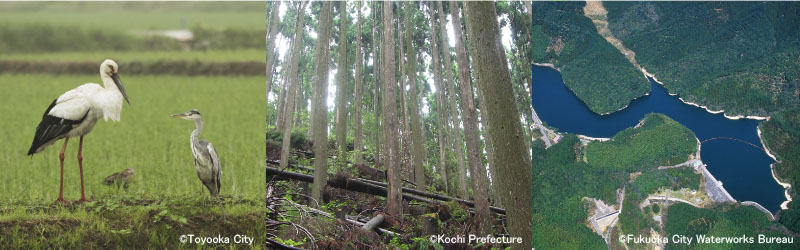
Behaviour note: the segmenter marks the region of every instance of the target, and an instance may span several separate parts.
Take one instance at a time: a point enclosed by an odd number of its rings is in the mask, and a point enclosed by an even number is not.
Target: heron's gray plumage
[[[195,169],[198,177],[206,188],[208,189],[212,196],[217,197],[220,189],[221,163],[218,155],[213,145],[206,140],[200,140],[199,136],[203,129],[203,121],[202,117],[198,111],[193,109],[183,114],[173,115],[173,116],[189,120],[194,120],[196,124],[196,128],[191,134],[190,140]]]

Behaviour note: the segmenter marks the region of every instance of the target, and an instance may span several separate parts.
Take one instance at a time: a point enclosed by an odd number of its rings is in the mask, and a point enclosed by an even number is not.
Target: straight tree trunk
[[[292,61],[291,56],[287,56],[286,62],[282,64],[285,69],[282,69],[282,80],[283,84],[281,86],[281,91],[279,97],[278,109],[276,123],[276,129],[282,131],[284,123],[285,108],[286,102],[286,96],[288,89],[290,79],[289,76],[292,69],[291,64],[292,66]],[[292,44],[294,42],[292,39]]]
[[[399,162],[399,146],[396,92],[394,61],[393,12],[393,2],[383,2],[383,21],[384,25],[382,47],[384,60],[382,60],[383,68],[383,82],[385,83],[382,100],[383,106],[383,129],[384,143],[386,146],[386,151],[384,159],[384,164],[387,170],[388,189],[387,202],[387,214],[402,222],[402,205],[401,176]]]
[[[266,96],[266,100],[270,99],[269,98],[269,94],[271,91],[273,83],[273,70],[275,46],[275,41],[277,37],[277,32],[279,29],[278,25],[279,19],[279,6],[282,2],[272,2],[271,7],[270,16],[268,26],[266,41]]]
[[[358,0],[357,5],[357,20],[356,43],[356,48],[355,52],[356,54],[355,75],[354,104],[355,106],[353,119],[354,123],[354,164],[363,164],[362,153],[363,146],[362,143],[362,120],[361,116],[362,104],[362,64],[363,60],[362,53],[362,42],[361,40],[362,24],[361,10],[362,2]]]
[[[304,78],[300,76],[298,76],[297,89],[297,94],[295,99],[294,112],[294,122],[293,127],[299,127],[301,124],[302,119],[303,103],[304,99],[305,101],[304,94]]]
[[[489,132],[495,150],[494,160],[497,167],[499,183],[508,217],[514,220],[508,220],[508,231],[511,237],[521,237],[524,243],[511,245],[512,249],[531,249],[532,215],[531,205],[532,201],[532,176],[530,155],[525,142],[525,136],[519,120],[520,115],[513,97],[513,89],[508,68],[497,66],[507,64],[504,50],[501,43],[496,10],[493,2],[467,2],[465,6],[465,14],[469,43],[469,50],[473,59],[476,79],[479,87],[485,95]]]
[[[318,201],[322,201],[322,194],[323,190],[327,184],[327,140],[328,136],[327,131],[327,93],[329,68],[331,21],[331,2],[324,1],[321,6],[318,36],[315,52],[315,62],[314,101],[313,105],[315,118],[312,127],[316,141],[313,142],[314,160],[314,179],[312,191],[312,197]]]
[[[461,131],[458,116],[458,108],[456,103],[455,78],[452,74],[452,58],[449,49],[448,37],[445,28],[447,24],[443,9],[443,4],[440,3],[438,7],[441,14],[439,17],[441,25],[442,40],[444,55],[443,61],[445,62],[445,73],[448,84],[447,91],[450,104],[450,118],[452,125],[452,131],[450,134],[453,139],[454,146],[453,150],[456,151],[457,166],[459,177],[459,181],[460,185],[459,189],[459,197],[466,199],[469,198],[468,193],[466,175],[466,164],[464,158],[464,144],[461,135]]]
[[[486,103],[485,99],[483,99],[485,95],[482,92],[480,88],[477,88],[479,100],[479,104],[477,106],[479,110],[481,127],[482,127],[483,135],[485,142],[485,146],[486,154],[490,172],[492,179],[491,192],[494,198],[494,205],[502,207],[502,198],[497,190],[498,184],[498,175],[496,167],[493,162],[494,158],[494,150],[491,138],[488,134],[489,126],[488,128],[486,109],[485,107]]]
[[[294,109],[296,100],[295,99],[299,82],[298,72],[299,66],[300,56],[302,49],[302,42],[304,22],[303,21],[305,2],[300,2],[298,6],[295,32],[295,36],[292,47],[292,64],[289,77],[291,80],[287,89],[285,108],[283,118],[284,119],[282,129],[283,133],[281,153],[281,161],[280,168],[283,169],[287,167],[291,156],[290,153],[291,133]]]
[[[375,162],[383,162],[383,158],[381,152],[382,144],[380,143],[381,133],[381,125],[380,94],[380,77],[382,70],[379,66],[381,57],[378,50],[378,46],[379,40],[377,28],[379,20],[378,17],[378,3],[373,1],[371,11],[373,14],[372,41],[373,72],[373,108],[373,113],[375,120],[375,131],[373,131],[373,135],[375,144],[375,157],[374,155]]]
[[[434,10],[433,5],[429,8],[430,16],[432,39],[432,47],[431,51],[432,57],[432,65],[434,76],[434,81],[436,88],[437,101],[436,99],[438,117],[437,122],[437,129],[439,149],[439,166],[438,166],[445,191],[445,193],[449,193],[446,166],[445,132],[447,115],[445,109],[444,101],[446,100],[444,94],[445,90],[442,83],[441,64],[439,57],[439,43],[438,36],[436,32],[437,22],[434,17]],[[439,2],[432,2],[431,4],[439,5]]]
[[[473,189],[473,193],[476,206],[477,234],[482,235],[490,233],[492,223],[489,217],[488,180],[486,172],[486,168],[483,164],[481,155],[483,151],[480,145],[477,115],[470,71],[469,59],[467,55],[462,36],[461,19],[459,15],[459,10],[457,2],[451,1],[450,5],[453,18],[453,24],[456,43],[456,47],[459,77],[460,81],[462,118],[464,126],[464,135],[466,140],[467,154],[471,176]]]
[[[347,18],[346,1],[340,1],[339,13],[340,17],[339,24],[338,53],[336,85],[336,134],[337,156],[337,164],[341,170],[346,168],[346,155],[347,120],[348,116],[347,111],[347,99],[348,93],[347,89],[348,83],[347,75],[350,73],[347,69],[347,42],[346,38],[347,32]]]
[[[425,140],[422,127],[421,116],[419,112],[417,95],[419,94],[416,77],[416,52],[413,43],[413,35],[411,27],[411,18],[416,11],[415,7],[413,2],[406,2],[406,12],[405,16],[406,22],[405,29],[406,27],[406,60],[408,64],[408,80],[410,87],[410,93],[408,101],[410,102],[408,109],[411,126],[411,140],[412,162],[414,173],[414,181],[418,190],[423,191],[427,188],[426,180],[424,170],[424,164],[425,152],[424,150]]]
[[[401,169],[403,173],[402,178],[405,179],[411,179],[412,168],[410,159],[411,155],[411,133],[408,104],[408,98],[406,95],[406,70],[404,38],[404,30],[401,25],[402,21],[398,16],[397,25],[398,38],[397,42],[399,53],[397,57],[399,69],[399,82],[400,86],[399,91],[402,109],[401,112],[402,121],[401,119],[402,129],[400,138],[401,142]]]

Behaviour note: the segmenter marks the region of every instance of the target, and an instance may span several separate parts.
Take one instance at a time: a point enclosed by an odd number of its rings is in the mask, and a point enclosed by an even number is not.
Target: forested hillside
[[[610,2],[603,4],[607,10],[610,31],[628,48],[636,52],[636,61],[665,84],[669,92],[679,94],[684,100],[707,106],[714,110],[724,109],[728,115],[752,115],[769,116],[788,106],[798,106],[800,91],[800,59],[800,3],[724,2]]]
[[[593,111],[600,114],[613,112],[626,106],[632,99],[646,94],[649,90],[649,83],[645,78],[618,50],[599,35],[592,21],[583,14],[584,2],[536,2],[536,10],[533,14],[533,63],[550,63],[561,71],[565,84]]]
[[[771,221],[760,211],[752,206],[730,205],[721,205],[714,209],[700,209],[686,204],[680,203],[671,206],[666,213],[667,220],[665,228],[667,235],[684,235],[694,238],[692,244],[672,243],[667,245],[669,249],[793,249],[793,244],[758,244],[758,235],[762,234],[766,237],[787,237],[776,229],[779,225]],[[724,244],[700,243],[694,235],[700,235],[720,237],[739,237],[743,235],[754,238],[754,243]]]
[[[605,243],[601,237],[595,233],[587,219],[595,205],[588,198],[600,200],[619,209],[618,192],[624,192],[625,198],[620,217],[620,223],[625,233],[636,233],[644,229],[649,229],[654,223],[648,208],[639,210],[638,205],[649,195],[665,189],[674,190],[685,188],[699,191],[701,176],[689,167],[673,168],[661,170],[656,168],[661,165],[683,163],[696,149],[697,143],[692,132],[678,123],[661,114],[649,114],[642,122],[641,126],[624,130],[606,142],[594,141],[587,144],[574,135],[568,135],[558,143],[545,150],[540,144],[533,147],[533,159],[536,164],[533,182],[534,197],[533,201],[534,215],[533,241],[535,247],[562,249],[593,249],[604,248]],[[611,232],[619,232],[619,227],[614,227]],[[664,148],[664,150],[651,150],[655,148]],[[615,158],[619,162],[610,162]]]
[[[775,172],[783,182],[787,182],[793,186],[789,191],[793,201],[788,203],[789,210],[783,210],[779,212],[779,221],[791,230],[795,232],[800,232],[800,193],[798,193],[797,188],[800,183],[800,149],[797,145],[800,145],[800,109],[796,108],[786,110],[774,116],[762,125],[764,132],[763,136],[765,143],[772,151],[778,155],[779,162],[775,163]]]

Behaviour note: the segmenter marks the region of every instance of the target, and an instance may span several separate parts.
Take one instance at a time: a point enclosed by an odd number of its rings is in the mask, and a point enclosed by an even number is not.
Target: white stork
[[[82,146],[84,136],[90,132],[101,117],[107,120],[119,121],[122,107],[122,98],[130,104],[128,97],[118,75],[118,66],[113,60],[107,59],[100,66],[100,75],[104,86],[94,83],[86,83],[66,92],[53,101],[45,111],[41,121],[37,127],[28,155],[32,155],[43,151],[46,147],[63,138],[64,144],[59,155],[61,168],[60,189],[57,202],[68,203],[63,198],[63,182],[64,154],[70,137],[81,137],[77,156],[81,177],[81,198],[79,202],[89,201],[85,198],[82,164]]]

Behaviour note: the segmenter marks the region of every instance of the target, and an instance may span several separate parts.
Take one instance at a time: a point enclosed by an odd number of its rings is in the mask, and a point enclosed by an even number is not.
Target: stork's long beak
[[[118,74],[117,73],[113,73],[111,77],[123,96],[127,103],[130,105],[130,102],[127,94]]]

